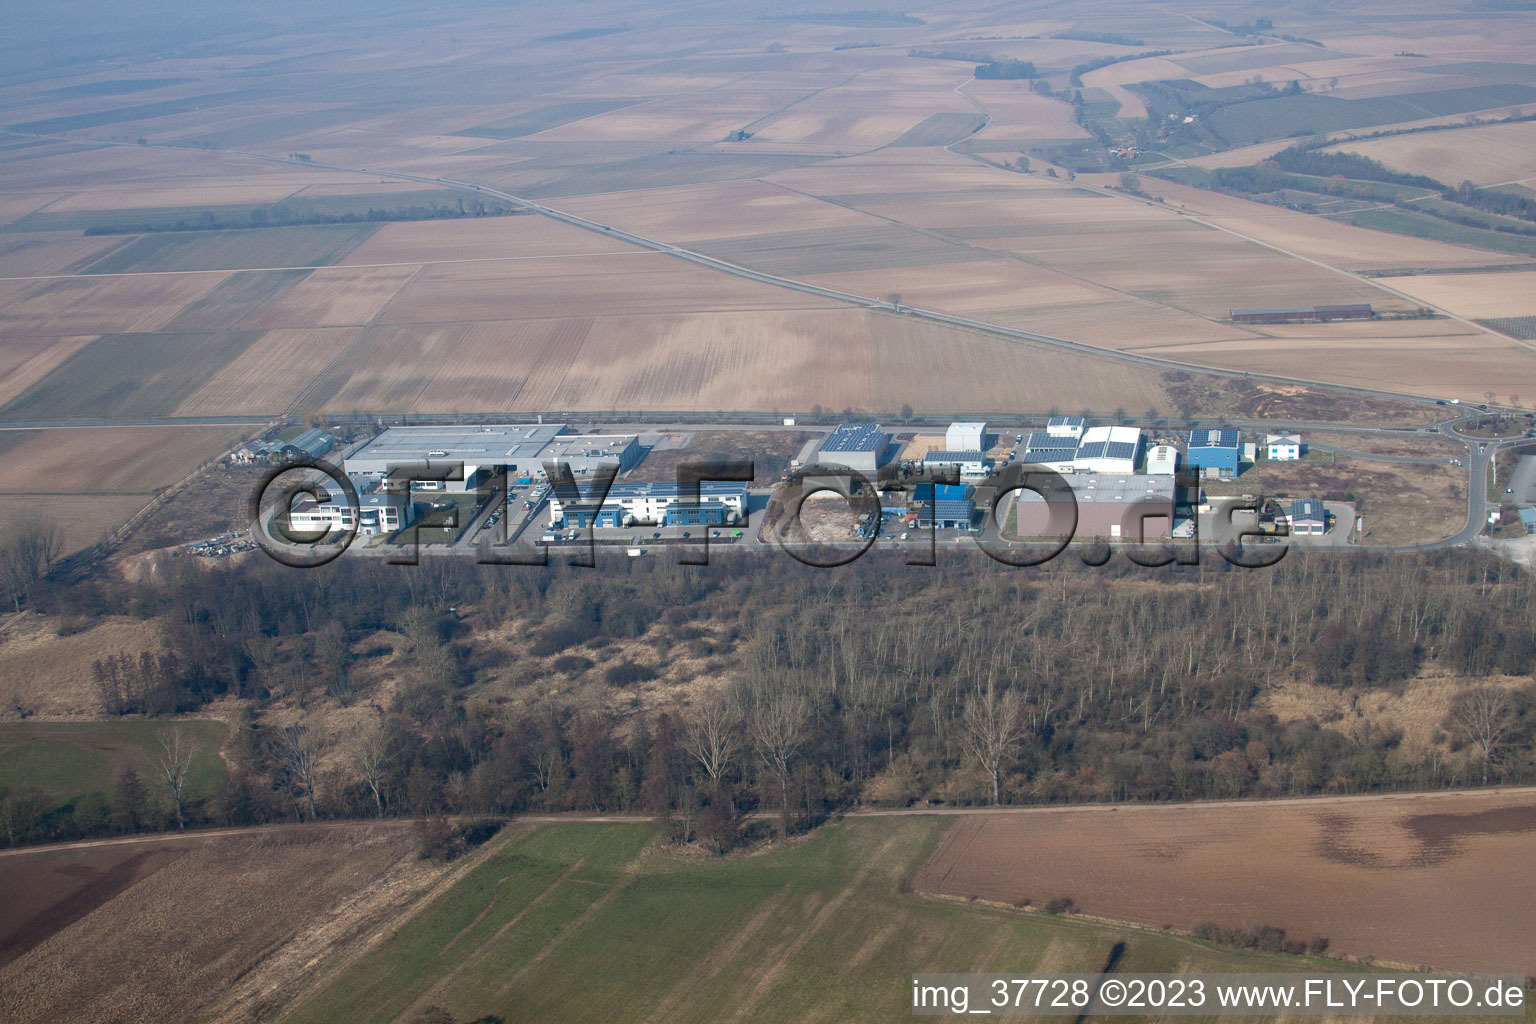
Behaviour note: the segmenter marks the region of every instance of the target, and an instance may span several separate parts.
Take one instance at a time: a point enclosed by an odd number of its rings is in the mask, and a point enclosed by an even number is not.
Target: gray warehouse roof
[[[824,441],[819,450],[825,452],[881,452],[886,442],[886,436],[878,424],[845,423],[841,425]]]
[[[381,472],[386,465],[438,460],[476,464],[493,464],[507,459],[532,458],[565,430],[565,424],[525,424],[521,425],[459,425],[390,427],[346,460],[349,472]]]
[[[941,464],[975,462],[983,462],[983,453],[979,451],[969,450],[967,451],[930,451],[923,458],[923,462]]]

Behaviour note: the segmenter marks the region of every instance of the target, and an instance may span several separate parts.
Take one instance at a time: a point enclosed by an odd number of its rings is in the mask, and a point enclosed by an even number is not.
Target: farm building
[[[1239,432],[1234,428],[1197,428],[1191,431],[1188,444],[1187,463],[1207,477],[1231,478],[1238,474],[1240,450]]]
[[[931,500],[924,501],[918,508],[918,525],[925,527],[935,526],[941,529],[971,529],[975,514],[974,493],[972,488],[962,485],[934,485]],[[919,496],[925,489],[919,488]]]
[[[324,455],[335,443],[335,439],[325,432],[316,427],[305,431],[290,441],[282,444],[278,450],[281,457],[288,460],[317,459]]]
[[[554,439],[564,433],[564,424],[540,424],[532,425],[474,425],[406,426],[389,428],[344,461],[346,473],[379,481],[394,468],[406,466],[425,467],[428,472],[447,470],[462,465],[464,479],[412,485],[417,490],[471,491],[482,481],[504,467],[510,475],[525,476],[542,472],[541,455]]]
[[[1036,465],[1061,473],[1069,473],[1073,471],[1073,463],[1077,450],[1077,443],[1075,437],[1053,435],[1046,431],[1033,431],[1027,436],[1020,459],[1022,463]]]
[[[1304,446],[1300,436],[1287,432],[1276,434],[1270,434],[1266,436],[1267,456],[1270,460],[1286,461],[1294,461],[1300,459],[1304,451]]]
[[[985,422],[977,421],[952,422],[946,430],[946,448],[950,451],[984,451],[987,447],[985,443]]]
[[[986,471],[986,461],[981,450],[930,451],[923,458],[924,469],[955,467],[963,474],[979,475]]]
[[[1080,416],[1054,416],[1049,418],[1046,431],[1047,435],[1054,438],[1069,438],[1075,441],[1081,437],[1085,428],[1084,418]]]
[[[1316,306],[1249,309],[1230,309],[1229,318],[1235,322],[1254,323],[1279,323],[1303,321],[1321,321],[1371,319],[1375,314],[1370,304],[1347,304],[1343,305],[1320,305]]]
[[[1146,458],[1146,469],[1148,474],[1173,476],[1177,473],[1178,450],[1170,445],[1156,445],[1149,449]]]
[[[640,525],[685,526],[722,526],[741,522],[746,515],[748,499],[746,484],[722,482],[701,482],[697,502],[690,493],[685,498],[676,483],[615,483],[601,501],[565,503],[553,492],[550,498],[550,523],[552,528],[621,527]]]
[[[839,426],[820,446],[818,460],[823,466],[838,466],[873,475],[883,460],[889,436],[876,424],[846,423]]]
[[[1291,535],[1322,535],[1328,531],[1328,516],[1324,502],[1318,499],[1306,498],[1291,501],[1288,521]]]
[[[1083,434],[1073,459],[1073,468],[1079,472],[1110,474],[1129,474],[1135,471],[1142,449],[1142,431],[1138,428],[1126,426],[1098,426],[1087,429]]]
[[[1080,539],[1165,539],[1172,536],[1176,480],[1166,475],[1123,474],[1084,474],[1067,478],[1077,503],[1077,525],[1074,536]],[[1031,491],[1015,490],[1018,518],[1017,534],[1022,537],[1052,536],[1056,531],[1049,523],[1049,507],[1042,496]]]

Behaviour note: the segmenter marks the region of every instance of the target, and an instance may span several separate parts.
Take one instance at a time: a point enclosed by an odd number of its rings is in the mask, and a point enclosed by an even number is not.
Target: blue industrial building
[[[1240,450],[1239,430],[1232,428],[1198,428],[1191,431],[1188,444],[1187,464],[1208,477],[1215,476],[1225,478],[1236,477],[1239,468]]]
[[[936,526],[942,529],[971,529],[975,511],[972,487],[962,485],[930,485],[933,489],[931,498],[924,501],[918,511],[918,522],[922,527]],[[928,498],[925,487],[919,486],[916,495],[919,499]]]

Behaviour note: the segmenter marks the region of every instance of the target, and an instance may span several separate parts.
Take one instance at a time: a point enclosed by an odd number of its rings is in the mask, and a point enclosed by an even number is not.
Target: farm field
[[[1201,920],[1236,929],[1258,921],[1297,936],[1328,936],[1333,951],[1383,962],[1450,970],[1532,973],[1536,951],[1525,923],[1536,908],[1529,893],[1517,893],[1505,883],[1519,871],[1536,827],[1536,796],[1524,790],[1239,803],[1067,808],[972,816],[958,820],[912,883],[918,891],[1008,903],[1070,896],[1087,915],[1187,929]]]
[[[12,1022],[146,1020],[191,1023],[215,1011],[228,1020],[265,1019],[272,1005],[305,985],[307,969],[354,948],[383,923],[408,910],[443,874],[442,866],[417,859],[410,826],[403,823],[286,827],[240,835],[163,838],[71,852],[28,852],[8,855],[0,888],[19,896],[6,901],[0,932],[8,941],[0,976],[0,1015]]]
[[[1453,187],[1465,180],[1484,186],[1531,180],[1536,180],[1536,121],[1511,124],[1478,126],[1343,143],[1330,147],[1331,151],[1357,153],[1379,161],[1398,171],[1429,176]]]
[[[1442,306],[1462,316],[1481,318],[1521,317],[1536,314],[1536,271],[1515,271],[1504,273],[1443,274],[1412,276],[1393,279],[1392,286],[1408,294]]]
[[[13,791],[34,787],[55,803],[69,803],[89,794],[99,794],[106,803],[122,772],[135,770],[150,788],[155,785],[155,759],[161,756],[161,740],[177,729],[194,751],[186,780],[189,800],[212,798],[219,791],[225,777],[225,765],[218,752],[230,733],[227,723],[210,720],[170,721],[122,720],[114,721],[35,722],[0,722],[0,786]]]
[[[86,630],[62,636],[54,625],[38,619],[18,619],[6,627],[0,647],[0,699],[13,711],[39,721],[76,721],[105,715],[105,709],[93,674],[93,662],[116,653],[138,658],[143,651],[159,652],[163,645],[158,626],[144,620],[123,616],[111,618]],[[0,497],[0,511],[10,512],[5,499]],[[138,500],[132,511],[147,501],[147,496]],[[95,541],[103,531],[99,529],[89,540]],[[104,499],[81,499],[87,504]]]
[[[885,1020],[907,1013],[911,972],[941,964],[948,970],[1096,971],[1117,941],[1126,944],[1117,970],[1298,970],[1307,960],[1226,953],[1178,938],[1005,909],[904,894],[903,882],[926,858],[943,827],[933,818],[886,818],[826,825],[808,840],[748,858],[701,861],[675,858],[650,847],[651,831],[645,825],[558,825],[517,835],[498,847],[456,886],[397,929],[360,960],[323,979],[318,992],[283,1019],[294,1022],[327,1021],[350,1015],[379,1020],[406,1017],[436,1004],[461,1020],[488,1013],[527,1019],[718,1021],[724,1006],[736,1020],[794,1020],[817,1014],[834,1020]],[[595,976],[589,965],[608,965]]]
[[[170,485],[208,459],[221,455],[246,432],[237,425],[213,426],[154,426],[111,428],[79,427],[0,431],[0,494],[103,494],[151,491]]]

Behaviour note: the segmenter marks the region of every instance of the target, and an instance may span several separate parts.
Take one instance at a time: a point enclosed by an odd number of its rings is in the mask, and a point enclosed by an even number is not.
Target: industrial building
[[[344,461],[346,474],[380,481],[392,468],[409,465],[425,465],[429,472],[463,464],[463,480],[416,484],[415,490],[471,491],[484,479],[505,467],[510,474],[540,471],[539,458],[546,447],[566,430],[564,424],[540,424],[532,425],[471,425],[405,426],[388,428]]]
[[[557,491],[550,495],[550,523],[552,528],[584,528],[590,525],[623,528],[640,525],[679,526],[726,526],[744,521],[748,506],[748,493],[745,483],[701,482],[696,502],[691,492],[684,497],[675,483],[614,483],[600,503],[580,501],[568,504],[561,502]]]
[[[871,475],[875,474],[883,461],[889,438],[878,424],[844,423],[825,439],[819,450],[818,461],[823,466],[838,466]]]
[[[1073,472],[1073,463],[1077,450],[1077,442],[1074,436],[1058,434],[1054,435],[1046,431],[1033,431],[1026,438],[1020,459],[1021,463],[1040,466],[1061,473]]]
[[[1197,428],[1191,431],[1188,444],[1187,463],[1206,477],[1232,478],[1238,474],[1240,458],[1240,442],[1238,429],[1233,428]]]
[[[537,469],[526,483],[545,475],[545,466],[552,463],[569,467],[573,476],[589,476],[603,467],[617,464],[619,473],[625,472],[639,464],[644,453],[638,441],[638,435],[630,434],[610,435],[575,435],[557,437],[539,455]],[[527,476],[520,472],[514,474],[509,470],[514,479]]]
[[[946,449],[950,451],[986,451],[985,439],[986,422],[982,421],[958,421],[950,424],[946,432]]]
[[[1370,304],[1344,304],[1340,305],[1319,305],[1315,306],[1248,309],[1230,309],[1229,316],[1234,322],[1253,323],[1280,323],[1302,321],[1321,321],[1371,319],[1375,314]]]
[[[1078,444],[1073,460],[1073,469],[1078,472],[1106,474],[1133,474],[1140,459],[1143,441],[1142,431],[1138,428],[1126,426],[1096,426],[1085,431]]]
[[[986,472],[987,462],[981,450],[930,451],[923,457],[922,464],[925,469],[957,468],[962,475],[980,475]]]
[[[1525,506],[1517,509],[1517,514],[1520,521],[1524,528],[1527,535],[1531,535],[1536,534],[1536,508]]]
[[[1266,435],[1267,457],[1272,460],[1285,461],[1292,461],[1299,460],[1304,452],[1304,446],[1300,436],[1287,432]]]
[[[1172,534],[1176,486],[1174,478],[1164,475],[1108,474],[1083,474],[1066,478],[1077,503],[1077,526],[1074,537],[1085,540],[1094,538],[1140,540],[1168,539]],[[1022,537],[1052,536],[1055,530],[1049,523],[1050,509],[1043,497],[1032,491],[1016,490],[1017,534]]]
[[[291,461],[306,459],[317,459],[324,455],[335,443],[335,438],[318,428],[312,428],[305,431],[290,441],[280,445],[278,451],[282,458]]]
[[[1290,505],[1288,521],[1291,535],[1324,535],[1328,528],[1328,516],[1324,502],[1318,499],[1307,498],[1293,500]]]
[[[975,518],[974,489],[964,485],[933,485],[932,499],[923,501],[917,509],[918,525],[925,528],[955,529],[970,530]],[[923,497],[923,489],[919,488],[918,497]]]
[[[1177,473],[1178,450],[1170,445],[1156,445],[1148,450],[1146,460],[1146,470],[1148,474],[1173,476]]]
[[[1069,438],[1075,441],[1082,437],[1085,427],[1085,419],[1080,416],[1054,416],[1049,418],[1047,423],[1046,434],[1053,438]]]

